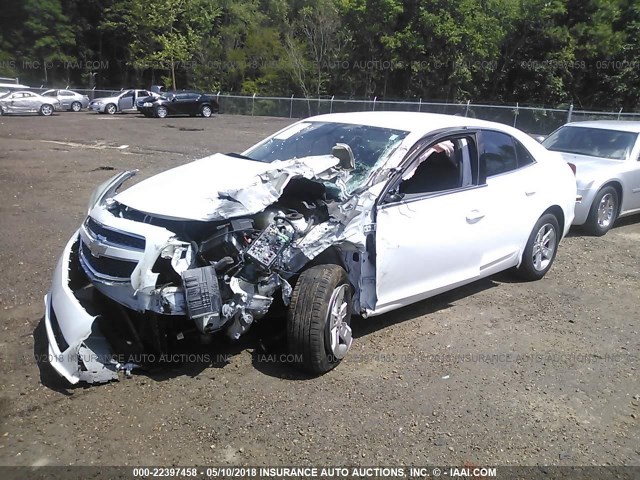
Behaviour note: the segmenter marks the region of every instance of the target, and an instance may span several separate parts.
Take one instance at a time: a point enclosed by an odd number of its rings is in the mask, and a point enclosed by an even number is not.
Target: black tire
[[[207,105],[202,105],[200,114],[201,112],[202,117],[206,118],[210,118],[212,116],[213,112],[211,106]]]
[[[337,265],[319,265],[304,271],[300,276],[294,288],[287,314],[287,338],[289,351],[295,358],[296,364],[301,370],[315,374],[325,373],[337,366],[347,353],[351,345],[351,287],[346,273],[343,268]],[[338,300],[340,307],[346,308],[344,319],[341,323],[342,327],[346,324],[348,331],[348,341],[343,343],[343,336],[335,354],[331,347],[329,312],[335,302],[334,293],[338,298],[344,294],[344,300]]]
[[[603,236],[612,228],[617,218],[619,207],[619,198],[617,190],[611,186],[605,186],[597,193],[591,206],[587,220],[583,227],[586,232],[594,236]]]
[[[168,114],[168,111],[166,107],[162,106],[158,106],[155,111],[155,116],[158,118],[166,118]]]
[[[516,270],[516,275],[523,280],[530,281],[538,280],[544,277],[554,262],[561,234],[557,218],[552,214],[548,213],[541,216],[535,225],[530,235],[525,248],[520,266]],[[553,233],[549,235],[547,242],[542,242],[542,250],[541,248],[539,234],[543,237],[552,229]],[[546,248],[547,254],[543,254]],[[552,251],[548,250],[551,246]]]
[[[76,101],[72,103],[70,109],[74,112],[80,112],[82,109],[82,104],[79,102]]]
[[[42,104],[40,108],[39,113],[40,115],[45,116],[50,116],[52,115],[54,111],[54,107],[52,105],[48,104]]]
[[[112,104],[109,104],[105,107],[104,112],[110,115],[114,115],[117,111],[117,107],[116,105],[111,103]]]

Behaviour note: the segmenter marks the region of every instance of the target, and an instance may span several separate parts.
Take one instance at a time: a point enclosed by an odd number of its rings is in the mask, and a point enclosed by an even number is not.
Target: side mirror
[[[390,191],[386,194],[384,199],[385,203],[392,203],[401,201],[404,197],[404,193],[401,193],[396,189]]]
[[[331,149],[331,155],[339,159],[339,167],[344,170],[353,170],[355,167],[355,159],[351,147],[347,144],[342,143],[338,143]]]

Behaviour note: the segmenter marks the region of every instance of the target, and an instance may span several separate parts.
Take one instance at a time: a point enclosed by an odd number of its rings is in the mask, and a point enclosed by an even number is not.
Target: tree
[[[25,53],[31,56],[32,65],[38,65],[42,62],[44,73],[44,80],[47,85],[49,81],[48,72],[63,62],[69,61],[73,58],[70,54],[75,47],[75,37],[68,18],[63,12],[60,0],[25,0],[23,9],[28,13],[27,19],[24,24],[24,38],[28,46]]]
[[[126,0],[114,6],[109,13],[108,20],[101,25],[104,30],[111,31],[123,29],[130,35],[129,52],[129,62],[132,67],[143,70],[149,67],[170,70],[170,84],[177,90],[176,67],[190,64],[205,37],[209,32],[221,10],[212,2],[207,0]]]

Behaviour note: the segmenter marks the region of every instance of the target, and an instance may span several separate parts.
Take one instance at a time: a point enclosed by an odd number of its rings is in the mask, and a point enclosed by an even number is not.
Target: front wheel
[[[210,106],[206,105],[201,108],[201,114],[204,118],[208,118],[212,116],[212,110]]]
[[[586,222],[583,228],[590,234],[596,236],[603,236],[612,228],[618,213],[619,198],[616,189],[611,186],[606,186],[599,191],[594,199]]]
[[[163,106],[159,106],[156,110],[156,117],[159,118],[166,118],[168,113],[168,112],[167,108]]]
[[[54,109],[52,105],[47,104],[43,104],[40,108],[40,112],[39,110],[40,115],[45,116],[51,116],[53,113]]]
[[[528,281],[538,280],[543,278],[554,262],[560,237],[560,231],[557,218],[551,214],[544,214],[538,221],[530,235],[525,248],[520,266],[516,270],[517,275],[521,278]]]
[[[82,108],[82,104],[81,103],[76,101],[71,104],[71,110],[74,112],[80,112]]]
[[[105,112],[110,115],[114,115],[117,111],[117,108],[115,104],[110,104],[105,107]]]
[[[338,365],[348,352],[352,343],[351,316],[351,306],[352,292],[345,270],[337,265],[319,265],[304,271],[300,276],[293,291],[287,317],[287,337],[290,354],[294,355],[296,363],[302,370],[315,374],[326,373]]]

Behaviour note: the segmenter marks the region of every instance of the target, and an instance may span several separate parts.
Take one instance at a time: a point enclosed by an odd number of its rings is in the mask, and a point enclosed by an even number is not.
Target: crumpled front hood
[[[197,161],[166,171],[141,182],[115,196],[115,200],[131,208],[156,216],[164,218],[207,221],[219,220],[258,213],[278,199],[291,179],[297,177],[316,178],[339,163],[338,159],[330,155],[266,163],[228,156],[221,154],[216,154]]]

